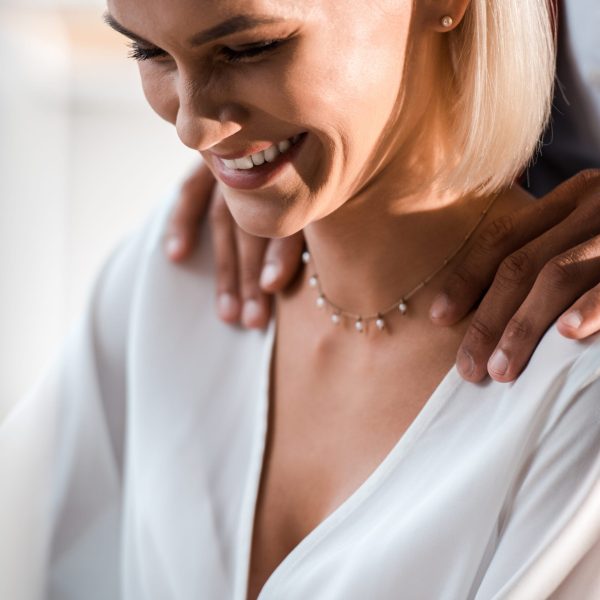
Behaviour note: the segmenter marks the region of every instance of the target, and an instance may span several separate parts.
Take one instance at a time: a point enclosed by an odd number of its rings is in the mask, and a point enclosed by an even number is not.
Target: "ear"
[[[456,28],[463,18],[471,0],[421,0],[420,5],[424,24],[429,28],[435,31],[442,32],[446,32]]]

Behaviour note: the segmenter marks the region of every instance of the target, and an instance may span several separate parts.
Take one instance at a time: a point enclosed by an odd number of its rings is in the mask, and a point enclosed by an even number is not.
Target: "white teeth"
[[[280,153],[283,153],[287,151],[291,146],[291,142],[288,140],[284,140],[278,144],[278,148]]]
[[[276,146],[271,146],[264,151],[265,159],[266,161],[270,163],[274,162],[274,161],[280,153],[278,147]]]
[[[260,152],[252,155],[251,154],[251,159],[254,165],[258,166],[264,164],[265,160],[265,155],[263,151]]]
[[[277,144],[275,144],[263,151],[237,159],[221,159],[223,163],[228,169],[237,170],[249,170],[256,166],[262,165],[266,162],[273,163],[279,155],[286,152],[295,144],[300,140],[302,134],[298,134],[287,140],[283,140]]]
[[[237,169],[248,170],[248,169],[252,169],[254,165],[251,158],[248,156],[236,159],[235,160],[235,164]]]

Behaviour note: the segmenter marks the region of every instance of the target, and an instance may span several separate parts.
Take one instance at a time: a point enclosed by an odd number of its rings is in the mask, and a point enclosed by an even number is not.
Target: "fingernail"
[[[253,326],[257,324],[262,318],[262,314],[261,305],[255,300],[248,300],[243,304],[242,317],[242,321],[245,326]]]
[[[583,317],[580,311],[574,310],[561,317],[560,322],[571,329],[578,329],[582,325],[583,321]]]
[[[275,263],[268,263],[263,267],[260,278],[260,283],[261,287],[268,287],[276,281],[280,274],[280,270],[279,266]]]
[[[227,319],[236,319],[239,309],[239,302],[236,296],[232,294],[228,293],[224,293],[219,295],[218,300],[218,310],[221,317]]]
[[[507,372],[509,364],[508,358],[504,351],[498,348],[493,354],[489,361],[488,368],[496,374],[502,376]]]
[[[183,241],[181,237],[177,235],[171,235],[167,240],[166,245],[166,249],[169,256],[174,256],[178,254],[182,251],[183,247]]]
[[[461,375],[467,377],[473,373],[474,369],[474,362],[470,354],[465,351],[460,351],[457,361],[457,367]]]
[[[449,304],[448,297],[445,293],[437,295],[431,307],[430,312],[430,317],[435,320],[443,318],[447,313]]]

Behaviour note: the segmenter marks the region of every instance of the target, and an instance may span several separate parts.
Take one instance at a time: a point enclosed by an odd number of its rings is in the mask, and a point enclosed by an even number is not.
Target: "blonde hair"
[[[360,176],[358,188],[364,190],[387,165],[394,153],[406,148],[405,163],[413,175],[401,181],[399,193],[409,194],[428,189],[435,189],[461,195],[487,195],[510,186],[531,160],[539,146],[541,136],[549,118],[553,95],[555,68],[555,44],[554,17],[548,0],[471,0],[462,20],[454,30],[440,34],[438,50],[417,46],[421,38],[411,28],[398,99],[373,155]],[[435,63],[438,78],[426,84],[419,71],[419,56],[428,55]],[[419,0],[413,0],[413,15]]]
[[[552,100],[555,71],[555,44],[554,17],[548,0],[471,0],[463,20],[456,29],[447,34],[451,73],[447,107],[450,115],[449,135],[458,155],[457,163],[437,174],[437,178],[444,187],[470,192],[490,193],[511,184],[527,165],[538,148],[540,137],[549,119]]]

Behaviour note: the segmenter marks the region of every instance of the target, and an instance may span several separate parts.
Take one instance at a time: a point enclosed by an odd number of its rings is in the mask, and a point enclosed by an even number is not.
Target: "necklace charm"
[[[439,266],[424,279],[389,307],[374,314],[361,315],[347,311],[330,300],[323,290],[320,279],[312,263],[312,273],[307,281],[310,287],[316,289],[318,296],[316,300],[316,306],[322,309],[328,307],[331,311],[330,318],[333,325],[339,326],[344,316],[350,321],[354,320],[354,328],[359,333],[366,332],[371,321],[373,322],[377,331],[382,332],[387,330],[386,317],[396,310],[404,317],[409,311],[408,303],[411,298],[423,288],[451,262],[465,246],[481,223],[500,194],[498,193],[490,199],[486,207],[480,214],[479,218],[452,253],[445,257]],[[302,261],[306,266],[314,261],[309,251],[305,250],[302,254]]]

